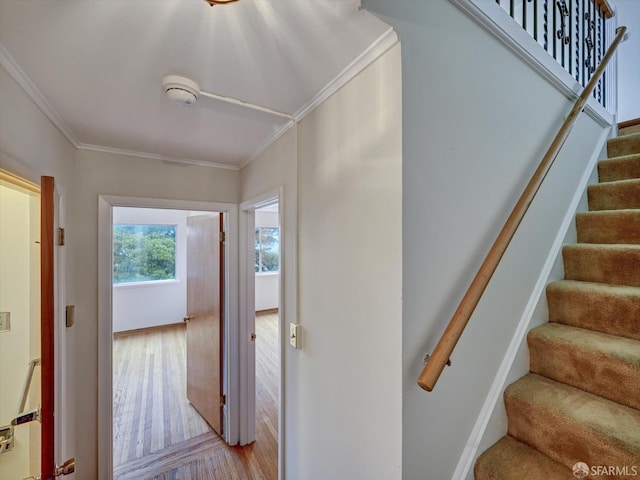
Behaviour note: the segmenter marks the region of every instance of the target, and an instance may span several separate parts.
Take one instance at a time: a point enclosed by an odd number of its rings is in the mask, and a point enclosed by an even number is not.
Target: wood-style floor
[[[230,447],[213,432],[186,399],[185,344],[184,328],[178,326],[154,331],[132,333],[115,338],[113,347],[114,391],[114,480],[167,480],[171,479],[190,480],[234,479],[243,480],[273,480],[277,479],[279,362],[277,344],[278,314],[256,316],[256,443],[242,447]]]

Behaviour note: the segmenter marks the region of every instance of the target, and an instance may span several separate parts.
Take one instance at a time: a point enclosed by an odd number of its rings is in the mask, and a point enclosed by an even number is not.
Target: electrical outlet
[[[10,331],[10,312],[0,312],[0,332],[5,332]]]
[[[290,323],[290,333],[289,337],[290,339],[290,344],[293,348],[297,349],[301,349],[301,335],[302,327],[298,324]]]

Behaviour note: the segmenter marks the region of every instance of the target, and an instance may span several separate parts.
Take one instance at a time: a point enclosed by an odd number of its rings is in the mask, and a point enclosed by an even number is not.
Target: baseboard
[[[115,332],[113,334],[113,338],[120,338],[133,335],[149,333],[154,333],[165,330],[169,330],[181,328],[185,327],[184,321],[179,323],[175,323],[155,326],[142,328],[123,331]]]

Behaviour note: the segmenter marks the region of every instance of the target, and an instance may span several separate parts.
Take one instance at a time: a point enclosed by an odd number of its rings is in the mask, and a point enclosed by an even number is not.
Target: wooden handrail
[[[624,25],[617,28],[615,37],[613,41],[596,70],[561,127],[544,157],[521,196],[494,243],[435,348],[423,369],[418,381],[419,386],[428,391],[432,391],[458,341],[509,244],[548,172],[569,134],[578,116],[583,109],[594,88],[605,69],[616,48],[623,38],[627,29]]]

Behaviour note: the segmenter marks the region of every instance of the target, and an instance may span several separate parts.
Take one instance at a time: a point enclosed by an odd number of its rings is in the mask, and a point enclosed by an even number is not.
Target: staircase
[[[589,212],[576,214],[578,243],[563,247],[565,279],[548,285],[547,292],[550,322],[530,331],[527,339],[530,352],[530,373],[508,387],[503,394],[509,423],[507,434],[478,458],[474,471],[476,480],[545,480],[585,478],[604,479],[640,478],[640,132],[608,140],[609,158],[598,165],[600,183],[588,187]],[[585,463],[588,470],[579,471],[578,461]]]

